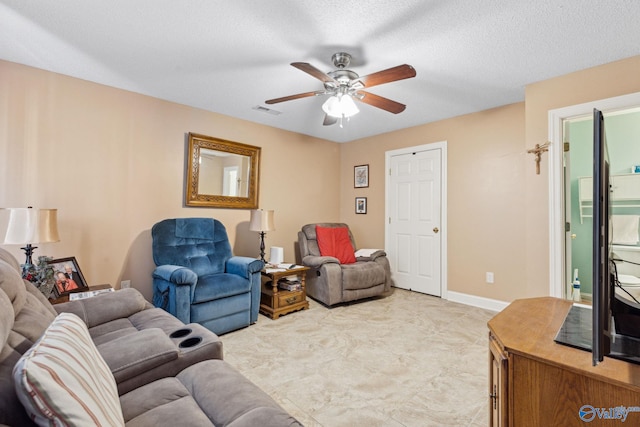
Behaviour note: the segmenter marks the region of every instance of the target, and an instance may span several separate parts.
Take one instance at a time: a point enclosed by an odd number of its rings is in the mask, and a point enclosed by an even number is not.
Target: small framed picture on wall
[[[354,188],[364,188],[369,187],[369,164],[365,165],[354,166]]]
[[[367,198],[365,197],[356,197],[355,200],[355,213],[358,214],[366,214],[367,212]]]

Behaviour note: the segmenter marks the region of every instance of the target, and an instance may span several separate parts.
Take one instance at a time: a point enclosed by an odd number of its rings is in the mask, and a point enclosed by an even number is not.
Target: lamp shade
[[[10,208],[10,216],[7,231],[4,240],[4,244],[32,244],[39,243],[56,242],[60,241],[57,224],[57,209]]]
[[[343,95],[340,100],[340,104],[342,108],[342,114],[346,117],[350,117],[358,113],[359,110],[354,101],[352,97],[348,95]]]
[[[250,223],[249,227],[250,231],[256,231],[260,232],[273,231],[275,230],[274,221],[274,210],[265,210],[259,209],[257,210],[252,210],[251,213]]]
[[[350,95],[346,94],[335,95],[328,98],[322,106],[323,111],[328,115],[336,118],[347,117],[351,117],[359,112],[358,108]]]
[[[340,101],[337,96],[331,96],[323,103],[322,108],[325,113],[330,116],[339,118],[342,114],[340,106]]]

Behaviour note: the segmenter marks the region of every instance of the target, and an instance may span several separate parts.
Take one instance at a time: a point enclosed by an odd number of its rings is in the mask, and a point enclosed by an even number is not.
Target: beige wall
[[[62,242],[42,245],[36,253],[59,257],[76,256],[89,282],[117,284],[127,278],[149,298],[151,293],[150,227],[158,220],[169,217],[214,216],[226,224],[236,254],[257,256],[258,235],[248,231],[249,210],[183,208],[185,133],[194,132],[262,147],[260,208],[276,210],[276,231],[267,234],[266,246],[284,246],[286,259],[292,257],[298,228],[307,222],[340,220],[351,224],[359,247],[384,247],[384,165],[385,151],[443,141],[448,143],[448,290],[505,301],[549,293],[548,178],[548,154],[543,155],[541,175],[536,175],[533,156],[525,150],[547,140],[548,109],[640,91],[640,56],[527,86],[525,103],[518,103],[344,144],[336,144],[19,65],[0,61],[0,207],[58,207]],[[370,187],[353,189],[353,166],[370,164]],[[355,215],[354,197],[368,197],[368,215]],[[484,284],[486,270],[496,273],[494,285]],[[283,166],[282,153],[301,162]],[[22,260],[20,248],[7,247]]]
[[[218,218],[225,224],[236,254],[259,256],[259,234],[248,231],[249,210],[193,208],[183,208],[183,192],[185,133],[194,132],[262,147],[260,208],[275,209],[276,230],[266,235],[266,246],[284,246],[286,259],[293,259],[294,242],[301,225],[317,220],[338,221],[339,213],[336,195],[339,190],[339,145],[333,143],[240,120],[0,60],[0,207],[45,207],[58,208],[61,243],[39,245],[36,254],[57,257],[75,256],[89,284],[109,283],[118,287],[121,280],[128,279],[150,299],[152,272],[150,227],[163,218],[205,216]],[[22,263],[24,256],[18,246],[6,246]],[[6,223],[6,211],[0,211],[0,219]],[[5,230],[5,224],[0,223],[0,230]]]
[[[424,125],[362,140],[344,145],[342,152],[342,180],[348,184],[343,185],[341,216],[353,227],[360,247],[384,247],[384,225],[385,151],[443,141],[447,141],[448,167],[448,290],[506,301],[519,297],[519,288],[513,284],[522,282],[521,273],[526,265],[523,247],[525,226],[524,201],[524,168],[531,165],[525,164],[524,123],[524,105],[519,103]],[[370,187],[366,189],[353,189],[353,165],[370,164]],[[368,196],[368,215],[355,215],[353,207],[355,196]],[[495,284],[485,284],[485,274],[488,270],[495,273]]]
[[[531,148],[537,143],[545,143],[548,139],[548,112],[551,110],[631,93],[640,92],[640,55],[623,60],[573,73],[527,86],[525,91],[526,105],[526,134],[527,147]],[[524,296],[548,295],[549,291],[549,241],[548,158],[546,153],[543,157],[541,175],[537,176],[531,173],[531,167],[527,168],[526,197],[526,237],[527,267],[525,271],[526,289]]]

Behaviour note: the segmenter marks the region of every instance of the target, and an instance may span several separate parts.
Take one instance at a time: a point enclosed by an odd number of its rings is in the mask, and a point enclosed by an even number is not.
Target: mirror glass
[[[232,208],[254,209],[258,207],[259,165],[260,147],[215,138],[207,136],[189,133],[186,189],[185,194],[187,206],[198,206]]]

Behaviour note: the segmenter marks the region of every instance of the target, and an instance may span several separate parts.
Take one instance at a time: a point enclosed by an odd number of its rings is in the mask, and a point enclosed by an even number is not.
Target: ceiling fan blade
[[[327,126],[336,124],[338,120],[338,118],[325,114],[324,120],[323,123],[324,126]]]
[[[394,114],[398,114],[405,110],[406,106],[405,105],[381,96],[371,93],[363,91],[358,91],[357,94],[360,95],[365,95],[361,98],[358,96],[354,96],[353,98],[369,105],[385,110]]]
[[[290,64],[300,70],[305,72],[319,80],[325,83],[331,82],[338,86],[338,82],[331,77],[327,74],[321,71],[312,65],[308,63],[300,62],[295,62]]]
[[[274,104],[287,101],[303,98],[325,94],[325,90],[321,90],[319,91],[315,91],[296,94],[279,98],[271,99],[264,102],[267,104]]]
[[[394,67],[365,76],[358,78],[367,88],[378,85],[400,80],[415,77],[416,73],[415,69],[412,66],[405,64]]]

